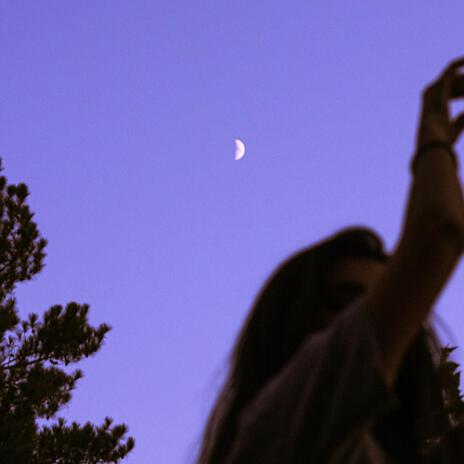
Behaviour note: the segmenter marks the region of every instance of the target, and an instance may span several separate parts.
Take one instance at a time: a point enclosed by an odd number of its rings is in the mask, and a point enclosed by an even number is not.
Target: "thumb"
[[[452,123],[452,144],[454,144],[457,139],[458,139],[460,135],[464,130],[464,113],[460,114],[457,118],[456,117]]]

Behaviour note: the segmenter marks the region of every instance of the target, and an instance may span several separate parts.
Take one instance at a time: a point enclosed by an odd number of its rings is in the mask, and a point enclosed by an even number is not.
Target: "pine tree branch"
[[[45,355],[41,356],[40,356],[36,359],[31,360],[26,362],[18,362],[14,364],[8,364],[0,365],[0,369],[7,370],[7,369],[11,370],[20,367],[26,367],[30,365],[35,364],[49,360],[49,361],[53,361],[53,357]]]

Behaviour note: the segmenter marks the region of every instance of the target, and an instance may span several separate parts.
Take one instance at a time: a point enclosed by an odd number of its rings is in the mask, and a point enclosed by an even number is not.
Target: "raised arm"
[[[402,233],[397,246],[382,276],[366,293],[365,303],[372,316],[383,358],[385,377],[389,388],[393,386],[404,355],[419,331],[453,272],[464,250],[464,206],[460,182],[451,154],[444,148],[436,147],[424,151],[414,164],[415,172],[409,196]],[[464,97],[464,76],[457,73],[464,64],[464,58],[451,63],[436,81],[426,88],[422,95],[422,113],[417,136],[417,148],[432,142],[443,142],[451,148],[464,128],[464,113],[454,121],[450,121],[448,105],[448,99]]]

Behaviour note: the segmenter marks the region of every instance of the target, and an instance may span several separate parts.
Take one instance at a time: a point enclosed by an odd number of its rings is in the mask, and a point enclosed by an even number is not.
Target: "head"
[[[197,464],[214,464],[222,462],[227,454],[235,436],[237,418],[241,410],[296,352],[307,337],[329,325],[336,315],[359,297],[382,275],[389,257],[384,248],[383,243],[376,233],[366,227],[349,227],[310,247],[299,251],[283,262],[269,277],[255,299],[229,355],[229,373],[207,421]],[[376,432],[387,448],[397,446],[397,437],[390,434],[389,429],[399,420],[412,430],[416,416],[417,388],[431,387],[423,395],[426,403],[442,407],[439,386],[433,372],[434,360],[438,359],[439,340],[432,328],[425,325],[411,349],[403,365],[407,378],[400,373],[397,383],[399,400],[409,404],[411,408],[400,415],[385,416],[385,427],[380,426]]]
[[[387,261],[372,257],[354,257],[343,258],[336,262],[328,276],[326,283],[326,297],[323,301],[319,312],[320,320],[320,324],[323,326],[329,325],[339,312],[347,308],[349,304],[364,294],[371,285],[380,277],[384,270]]]

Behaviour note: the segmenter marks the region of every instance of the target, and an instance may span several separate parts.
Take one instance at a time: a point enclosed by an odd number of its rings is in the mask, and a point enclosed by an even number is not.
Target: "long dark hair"
[[[361,257],[383,261],[388,260],[389,256],[385,251],[382,239],[372,230],[363,226],[347,227],[312,246],[297,252],[284,261],[269,277],[256,297],[251,310],[247,316],[228,357],[229,371],[223,386],[207,419],[196,464],[222,464],[229,451],[235,436],[237,418],[242,409],[296,352],[304,340],[319,327],[320,316],[327,294],[328,275],[342,258]],[[442,390],[435,371],[439,361],[441,343],[433,327],[427,321],[407,353],[397,379],[396,394],[402,406],[380,419],[372,433],[392,456],[413,463],[418,451],[424,448],[424,443],[427,438],[448,427],[448,418],[444,409]]]

